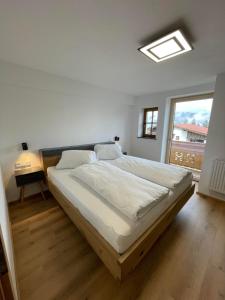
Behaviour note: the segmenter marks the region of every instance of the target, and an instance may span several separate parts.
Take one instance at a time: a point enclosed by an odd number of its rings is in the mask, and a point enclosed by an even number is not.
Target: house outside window
[[[174,129],[174,133],[173,140],[185,142],[191,142],[206,143],[208,128],[206,127],[200,126],[193,124],[175,124]]]

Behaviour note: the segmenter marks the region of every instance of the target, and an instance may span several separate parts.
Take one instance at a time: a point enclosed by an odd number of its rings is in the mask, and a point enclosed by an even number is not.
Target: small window
[[[153,107],[155,108],[148,108],[144,109],[144,114],[143,131],[143,137],[145,137],[155,139],[156,137],[157,126],[158,116],[158,107]]]

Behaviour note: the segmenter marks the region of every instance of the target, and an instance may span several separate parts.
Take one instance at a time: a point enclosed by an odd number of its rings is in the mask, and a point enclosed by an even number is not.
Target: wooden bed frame
[[[65,212],[84,236],[90,245],[114,277],[120,280],[124,280],[129,273],[135,268],[147,253],[159,237],[165,230],[179,212],[184,205],[193,194],[195,188],[194,184],[184,191],[172,205],[167,208],[151,226],[122,254],[117,253],[116,251],[81,214],[51,181],[48,180],[49,189]],[[75,146],[69,147],[65,147],[46,149],[41,149],[40,152],[42,158],[43,166],[46,173],[48,167],[56,165],[60,159],[62,151],[67,150],[93,150],[95,144],[90,144],[88,145]]]

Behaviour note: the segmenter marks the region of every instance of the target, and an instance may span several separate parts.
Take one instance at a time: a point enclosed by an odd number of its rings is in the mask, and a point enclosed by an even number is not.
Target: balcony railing
[[[204,154],[205,148],[205,144],[203,143],[186,142],[172,141],[170,155],[170,163],[182,166],[187,167],[198,170],[202,170],[202,165]]]

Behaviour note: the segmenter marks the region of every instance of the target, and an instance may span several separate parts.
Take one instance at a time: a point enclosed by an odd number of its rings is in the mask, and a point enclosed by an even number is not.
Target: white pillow
[[[96,155],[94,151],[84,150],[69,150],[61,152],[63,153],[60,160],[56,166],[56,169],[72,169],[77,167],[83,164],[90,163],[94,161],[96,161]]]
[[[112,160],[120,157],[123,155],[121,150],[121,146],[119,144],[115,143],[116,144],[99,144],[95,145],[94,149],[96,153],[97,157],[97,159],[102,160]]]

